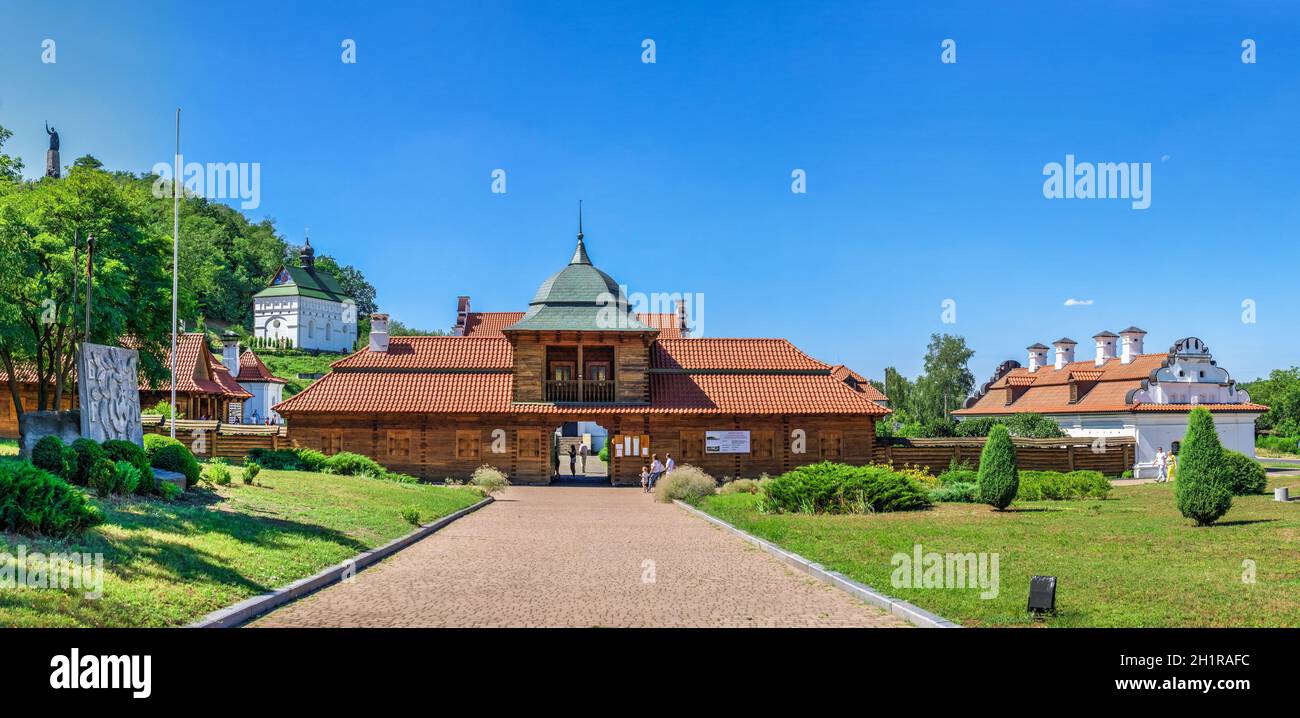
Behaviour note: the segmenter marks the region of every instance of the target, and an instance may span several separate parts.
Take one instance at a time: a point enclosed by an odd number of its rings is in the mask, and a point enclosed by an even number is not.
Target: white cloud
[[[1093,304],[1095,300],[1089,299],[1081,299],[1069,298],[1064,302],[1064,306],[1070,307],[1073,306],[1089,306]]]

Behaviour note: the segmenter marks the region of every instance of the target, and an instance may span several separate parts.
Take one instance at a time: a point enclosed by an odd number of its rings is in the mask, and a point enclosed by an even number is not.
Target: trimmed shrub
[[[722,484],[718,491],[719,494],[727,494],[744,493],[755,494],[759,493],[759,482],[753,479],[749,479],[741,478]]]
[[[66,445],[58,436],[48,435],[41,438],[32,449],[31,463],[38,468],[49,472],[57,476],[66,476],[69,472],[69,468],[65,462],[65,453]]]
[[[106,458],[98,458],[89,468],[87,472],[87,484],[102,498],[110,497],[116,490],[117,471],[115,463],[111,460]]]
[[[822,462],[799,467],[767,482],[761,482],[759,509],[765,512],[818,513],[862,513],[915,510],[930,507],[929,493],[925,486],[907,476],[880,465],[866,466],[852,466],[830,462]]]
[[[1250,495],[1264,493],[1267,486],[1267,477],[1264,468],[1256,461],[1241,453],[1229,450],[1224,450],[1224,462],[1230,491],[1235,495]]]
[[[494,467],[485,464],[477,468],[471,476],[470,483],[482,489],[488,496],[505,490],[510,484],[505,473]]]
[[[116,462],[124,461],[129,463],[137,469],[137,480],[133,489],[122,492],[145,494],[154,493],[155,489],[150,462],[143,448],[130,441],[120,440],[108,440],[101,445],[107,457]]]
[[[176,500],[182,493],[181,489],[174,484],[169,482],[159,482],[159,494],[164,500],[170,502]]]
[[[201,477],[201,466],[187,447],[179,442],[162,445],[156,451],[151,461],[152,467],[169,471],[178,472],[186,476],[187,486],[192,486],[198,482]]]
[[[951,469],[939,475],[938,480],[940,485],[949,485],[963,483],[978,484],[978,472],[971,469]]]
[[[143,448],[147,459],[152,463],[157,451],[163,447],[171,445],[179,445],[183,446],[183,443],[166,435],[149,433],[144,435],[143,440]]]
[[[114,461],[114,492],[126,495],[137,493],[142,479],[142,475],[139,468],[134,464],[128,461]],[[152,478],[152,472],[150,468],[150,475]]]
[[[1175,486],[1176,505],[1182,515],[1195,521],[1197,526],[1210,526],[1230,509],[1232,500],[1228,467],[1210,412],[1203,407],[1197,407],[1190,412],[1188,427],[1178,459],[1178,476]]]
[[[932,502],[980,503],[978,483],[972,482],[952,482],[941,486],[930,492],[930,498]]]
[[[261,466],[256,461],[247,461],[244,466],[242,474],[242,480],[245,485],[255,485],[257,477],[261,470]]]
[[[88,438],[78,438],[70,446],[76,456],[75,463],[75,469],[71,478],[71,482],[80,485],[88,485],[92,467],[100,460],[107,458],[105,453],[98,443]]]
[[[716,492],[717,484],[715,479],[698,467],[683,464],[661,477],[656,484],[654,491],[655,499],[660,502],[669,503],[675,499],[692,502]]]
[[[341,452],[330,457],[323,462],[320,469],[327,473],[346,476],[365,475],[379,477],[386,473],[386,469],[369,457],[351,452]]]
[[[25,461],[0,461],[0,528],[12,532],[60,537],[75,535],[103,521],[102,514],[96,506],[87,502],[84,494],[60,478]]]
[[[1029,501],[1048,500],[1106,499],[1114,487],[1099,471],[1081,470],[1066,473],[1051,471],[1034,471],[1027,470],[1019,472],[1019,484],[1016,499]]]
[[[298,470],[312,472],[318,472],[322,471],[328,457],[320,451],[304,448],[293,450],[298,462]]]
[[[981,500],[999,510],[1005,509],[1015,498],[1018,488],[1018,473],[1015,449],[1006,426],[999,424],[992,428],[982,450],[978,478]]]
[[[202,472],[205,479],[214,485],[223,486],[231,485],[231,473],[225,459],[217,458],[212,460]]]

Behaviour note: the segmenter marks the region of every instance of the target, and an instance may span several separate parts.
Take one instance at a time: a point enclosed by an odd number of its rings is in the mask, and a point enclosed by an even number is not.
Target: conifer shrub
[[[65,464],[66,446],[58,436],[48,435],[41,438],[32,449],[31,462],[36,467],[61,477],[68,475],[69,467]]]
[[[978,474],[981,501],[999,510],[1004,509],[1015,499],[1019,486],[1016,452],[1006,425],[997,424],[993,426],[982,450]]]
[[[1178,458],[1178,476],[1175,485],[1176,506],[1184,517],[1191,519],[1199,526],[1211,526],[1231,508],[1232,497],[1230,472],[1210,412],[1203,407],[1197,407],[1190,412],[1188,427]]]
[[[928,488],[909,476],[882,465],[853,466],[831,462],[821,462],[798,467],[775,478],[759,482],[760,493],[759,509],[766,513],[845,514],[916,510],[929,507],[931,503]]]
[[[112,460],[105,458],[98,458],[89,468],[86,473],[87,485],[92,489],[102,498],[110,497],[115,491],[117,475],[116,465]]]
[[[1228,476],[1230,491],[1235,495],[1250,495],[1264,493],[1267,486],[1267,478],[1266,473],[1260,463],[1241,453],[1224,449],[1224,461]]]
[[[107,457],[115,462],[124,461],[136,467],[139,476],[132,491],[123,491],[127,493],[151,494],[157,490],[154,484],[151,464],[143,448],[130,441],[122,440],[108,440],[101,445]]]
[[[70,479],[71,483],[85,486],[89,484],[90,472],[95,463],[106,458],[106,454],[97,442],[91,439],[82,437],[74,441],[70,446],[75,454],[75,468]]]
[[[152,468],[181,473],[185,476],[187,486],[194,486],[201,477],[201,466],[187,447],[178,442],[163,445],[156,450],[151,461]]]
[[[141,470],[134,464],[127,461],[114,461],[114,492],[126,495],[137,493],[142,479]],[[150,468],[150,477],[153,472]]]
[[[0,461],[0,529],[11,532],[58,537],[66,537],[81,533],[87,528],[102,522],[103,518],[98,508],[87,501],[84,494],[59,477],[24,461]]]
[[[375,477],[379,477],[386,473],[386,469],[369,457],[351,452],[341,452],[327,458],[320,467],[324,472],[339,475],[349,476],[364,475]]]
[[[243,483],[247,485],[255,485],[257,476],[259,475],[262,467],[256,461],[247,461],[244,466],[242,476]]]

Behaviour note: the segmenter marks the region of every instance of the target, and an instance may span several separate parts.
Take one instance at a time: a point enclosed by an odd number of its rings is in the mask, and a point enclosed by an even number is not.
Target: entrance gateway
[[[666,313],[636,312],[619,283],[591,263],[581,229],[568,264],[542,282],[525,312],[473,312],[468,297],[459,297],[454,337],[388,337],[388,316],[373,314],[368,348],[335,363],[331,372],[307,389],[273,408],[286,419],[293,442],[329,453],[351,451],[371,456],[388,468],[434,481],[466,477],[484,463],[498,467],[517,484],[547,484],[555,480],[553,447],[591,435],[591,455],[598,454],[600,437],[609,445],[608,480],[615,485],[639,486],[641,469],[656,455],[699,467],[717,478],[778,474],[800,465],[829,459],[863,465],[873,460],[875,420],[888,413],[883,396],[852,370],[813,359],[782,338],[738,339],[696,337],[681,303]],[[561,458],[561,478],[571,477],[566,455]]]

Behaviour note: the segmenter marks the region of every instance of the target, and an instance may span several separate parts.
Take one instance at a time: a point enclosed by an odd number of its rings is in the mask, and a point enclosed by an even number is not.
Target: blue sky
[[[299,242],[306,226],[317,249],[361,268],[378,287],[380,308],[412,326],[447,328],[454,320],[455,296],[467,293],[478,310],[522,310],[540,282],[572,253],[576,201],[585,200],[588,247],[595,263],[636,291],[703,293],[707,336],[785,336],[813,355],[879,378],[887,365],[915,375],[931,332],[961,333],[977,352],[971,367],[980,382],[1006,357],[1023,361],[1025,345],[1069,335],[1089,354],[1092,334],[1135,324],[1149,331],[1147,351],[1161,351],[1186,334],[1204,338],[1222,365],[1242,381],[1300,361],[1295,292],[1300,45],[1294,42],[1300,10],[1288,3],[1130,2],[1105,3],[673,3],[352,3],[346,10],[264,3],[174,4],[8,2],[0,7],[0,123],[16,132],[7,149],[25,159],[29,177],[42,171],[47,118],[62,132],[64,164],[89,151],[115,169],[144,170],[171,159],[173,109],[183,107],[183,153],[192,162],[261,162],[261,206],[249,214],[274,217],[289,241]],[[1042,167],[1069,154],[1081,162],[1150,162],[1152,206],[1135,211],[1127,200],[1047,200]],[[957,63],[941,63],[941,42],[951,37],[957,44]],[[807,194],[791,193],[791,171],[807,172]],[[491,193],[491,172],[506,169],[507,193]],[[357,64],[339,60],[346,37],[357,41]],[[45,37],[57,42],[57,63],[40,62]],[[1258,62],[1241,62],[1244,38],[1256,40]],[[645,38],[656,41],[656,64],[640,62]],[[1255,301],[1257,322],[1242,322],[1242,301]],[[956,323],[942,323],[942,304],[956,301]]]

